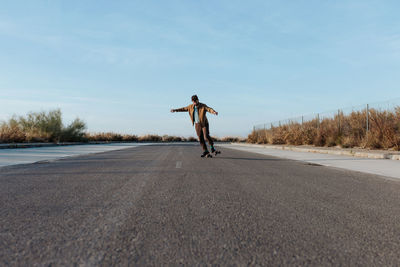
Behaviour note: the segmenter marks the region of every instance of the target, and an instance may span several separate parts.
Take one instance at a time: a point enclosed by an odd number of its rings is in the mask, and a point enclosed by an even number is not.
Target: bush
[[[86,133],[85,137],[87,141],[96,142],[137,142],[139,138],[135,135],[126,135],[128,134],[123,135],[118,133],[109,132],[103,133],[105,132],[101,133]]]
[[[158,142],[162,141],[162,137],[157,135],[143,135],[145,136],[140,136],[138,140],[140,142]]]
[[[162,137],[162,141],[165,142],[179,142],[184,141],[184,138],[180,137],[165,135]]]
[[[198,142],[198,139],[194,137],[190,137],[186,140],[189,142]]]
[[[222,142],[240,142],[243,141],[239,138],[237,137],[231,137],[227,136],[229,137],[224,137],[219,140]]]
[[[11,118],[6,124],[5,122],[1,123],[0,130],[0,142],[3,143],[23,142],[26,140],[26,136],[22,129],[21,125],[18,122],[15,118]]]
[[[34,112],[28,113],[26,117],[21,116],[18,118],[14,117],[7,122],[3,122],[1,125],[0,134],[0,142],[52,142],[81,141],[85,135],[84,131],[86,127],[85,123],[78,118],[71,123],[70,125],[66,126],[63,125],[62,120],[61,111],[58,109],[47,112]]]
[[[123,135],[122,141],[127,142],[136,142],[138,141],[138,137],[135,135]]]
[[[61,141],[65,142],[69,142],[80,141],[84,140],[85,134],[84,129],[85,131],[86,127],[85,123],[78,118],[77,118],[68,126],[61,131]]]
[[[393,112],[389,111],[380,111],[373,109],[369,110],[370,128],[367,134],[366,127],[366,111],[354,111],[348,115],[338,114],[333,118],[326,118],[319,122],[315,119],[301,124],[297,123],[293,123],[267,129],[253,130],[247,138],[247,142],[264,144],[268,143],[275,144],[305,145],[326,146],[341,146],[346,148],[359,147],[375,149],[393,149],[400,150],[400,107],[397,107]]]

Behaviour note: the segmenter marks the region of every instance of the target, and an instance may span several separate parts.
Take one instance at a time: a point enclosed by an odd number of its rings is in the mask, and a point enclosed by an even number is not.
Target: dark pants
[[[209,134],[209,126],[208,122],[205,126],[203,126],[199,123],[196,123],[195,126],[196,132],[198,136],[199,140],[200,143],[204,151],[208,150],[205,141],[206,138],[210,146],[213,146],[213,141]]]

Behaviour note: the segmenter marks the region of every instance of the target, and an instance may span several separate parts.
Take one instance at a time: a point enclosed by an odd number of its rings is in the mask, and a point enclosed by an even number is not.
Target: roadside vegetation
[[[197,138],[193,137],[189,138],[165,135],[161,136],[157,135],[145,135],[141,136],[115,133],[111,132],[95,133],[89,133],[85,131],[87,127],[85,122],[78,118],[68,125],[64,125],[62,121],[62,112],[58,109],[47,112],[33,112],[29,113],[25,116],[14,116],[6,122],[0,122],[0,143],[16,143],[39,142],[49,143],[72,142],[198,142]],[[235,137],[229,137],[219,138],[213,137],[216,142],[233,142],[246,141]]]
[[[176,136],[165,135],[161,136],[152,134],[140,136],[134,135],[123,135],[116,133],[106,132],[108,133],[87,133],[85,136],[87,141],[94,142],[106,141],[109,142],[198,142],[198,139],[195,137],[188,137],[188,138]],[[212,137],[215,142],[245,142],[246,139],[235,137],[226,137],[220,138],[216,137]]]
[[[400,107],[396,107],[394,111],[381,111],[373,109],[369,110],[368,131],[366,125],[366,111],[355,111],[347,115],[339,114],[330,119],[324,119],[319,122],[318,119],[302,123],[292,123],[268,129],[255,129],[248,137],[247,142],[251,143],[266,144],[308,145],[321,146],[329,146],[327,147],[337,146],[345,148],[352,148],[356,147],[372,149],[387,149],[400,150]]]
[[[46,112],[31,112],[24,117],[22,116],[18,117],[14,116],[7,122],[2,122],[0,125],[0,142],[5,143],[38,142],[78,142],[84,140],[86,125],[83,121],[78,118],[68,125],[64,125],[62,122],[62,116],[61,111],[59,109]]]

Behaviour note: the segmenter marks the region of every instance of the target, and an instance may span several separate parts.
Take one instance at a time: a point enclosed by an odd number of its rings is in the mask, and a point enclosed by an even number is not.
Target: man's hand
[[[171,109],[171,113],[174,113],[176,111],[173,109]]]
[[[219,116],[218,115],[218,112],[215,111],[215,115]]]

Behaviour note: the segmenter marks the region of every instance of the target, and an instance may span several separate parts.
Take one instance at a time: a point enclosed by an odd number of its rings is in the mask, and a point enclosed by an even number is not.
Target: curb
[[[318,153],[325,154],[340,155],[357,157],[362,158],[379,159],[400,160],[400,153],[392,152],[380,152],[358,151],[351,149],[350,150],[338,149],[332,150],[334,149],[320,148],[306,148],[293,146],[271,145],[248,144],[236,143],[231,143],[232,145],[252,147],[260,147],[273,149],[284,150],[299,152]]]
[[[163,141],[158,142],[142,141],[144,142],[114,141],[94,141],[92,142],[76,142],[54,143],[15,143],[1,144],[0,142],[0,150],[3,149],[14,149],[23,148],[44,147],[64,146],[81,145],[94,145],[115,144],[123,144],[127,143],[132,144],[130,143],[141,144],[155,143],[159,144],[178,143],[194,143],[189,141],[187,142],[161,142]]]
[[[15,143],[13,144],[0,144],[0,149],[4,149],[19,148],[23,148],[42,147],[46,147],[61,146],[74,145],[81,144],[83,143],[61,143],[57,144],[53,143]]]
[[[4,144],[0,144],[0,150],[3,149],[11,149],[24,148],[43,147],[48,147],[63,146],[80,145],[84,145],[103,144],[109,144],[113,142],[86,142],[88,143],[80,142],[66,142],[64,143],[16,143]]]

